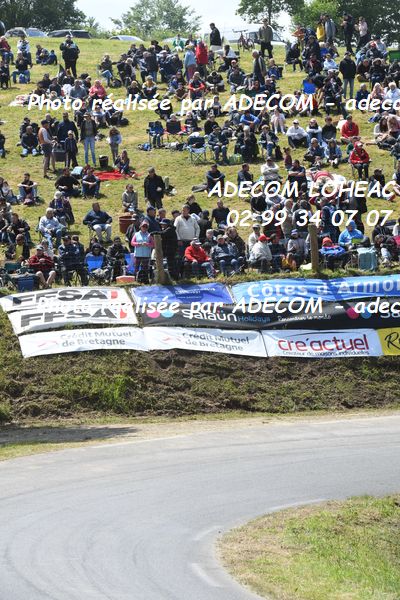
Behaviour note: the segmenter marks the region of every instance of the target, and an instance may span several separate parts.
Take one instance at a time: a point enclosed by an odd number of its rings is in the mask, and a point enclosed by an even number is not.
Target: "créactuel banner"
[[[132,350],[147,351],[148,348],[143,329],[136,327],[109,327],[109,328],[65,330],[54,332],[49,331],[19,336],[19,340],[22,353],[25,358],[44,355],[59,354],[71,352],[77,352],[99,350]]]
[[[237,302],[244,299],[247,304],[253,298],[262,300],[268,297],[282,298],[282,296],[290,298],[297,297],[320,298],[325,302],[332,302],[380,296],[400,297],[400,275],[389,275],[387,276],[355,277],[328,279],[279,279],[240,283],[232,286],[233,299]]]
[[[39,304],[35,307],[28,310],[19,310],[7,313],[14,331],[14,333],[18,335],[23,333],[58,328],[68,325],[75,326],[90,324],[117,325],[138,325],[137,318],[133,309],[132,303],[128,303],[98,302],[94,299],[92,302],[86,301],[61,302],[57,304]]]
[[[51,305],[70,304],[77,302],[85,303],[108,304],[112,303],[121,304],[132,303],[125,289],[114,287],[95,288],[87,287],[77,288],[67,287],[65,288],[56,288],[48,290],[27,292],[9,295],[0,299],[0,305],[5,312],[9,312],[17,310],[29,310]]]
[[[283,356],[297,358],[329,358],[352,357],[382,356],[382,349],[378,333],[371,329],[361,329],[359,330],[335,330],[319,331],[303,330],[263,331],[262,333],[268,356]]]
[[[251,356],[265,358],[267,357],[261,334],[256,331],[245,331],[198,328],[168,327],[153,327],[144,329],[149,350],[167,350],[173,348],[178,349],[225,353]]]
[[[169,304],[176,302],[179,304],[190,304],[196,302],[204,303],[209,302],[213,303],[220,302],[224,304],[232,304],[233,300],[228,287],[220,283],[214,282],[203,284],[186,284],[170,286],[163,286],[159,285],[131,288],[131,292],[135,300],[140,300],[142,304],[149,301],[158,303],[165,302]]]
[[[379,329],[377,333],[378,333],[382,348],[383,355],[400,356],[400,327],[395,328],[389,328]]]

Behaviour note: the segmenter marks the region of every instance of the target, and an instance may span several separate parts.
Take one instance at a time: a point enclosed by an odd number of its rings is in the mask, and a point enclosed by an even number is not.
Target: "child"
[[[153,147],[156,147],[161,148],[162,146],[162,138],[164,134],[164,129],[161,122],[159,121],[155,121],[150,131],[150,134],[152,138],[152,143]]]
[[[66,152],[65,159],[65,165],[69,168],[72,164],[72,167],[76,167],[78,165],[77,160],[78,147],[76,139],[74,134],[72,130],[69,130],[64,144],[65,152]]]
[[[289,171],[291,170],[293,163],[292,157],[291,155],[291,151],[290,147],[288,147],[283,149],[284,153],[284,165],[286,170]]]
[[[116,127],[112,127],[109,132],[108,142],[110,146],[112,157],[113,162],[115,165],[118,154],[119,146],[120,145],[122,141],[122,137],[119,131]]]

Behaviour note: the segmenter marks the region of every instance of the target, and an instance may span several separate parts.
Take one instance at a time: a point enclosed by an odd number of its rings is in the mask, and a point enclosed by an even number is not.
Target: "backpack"
[[[146,142],[147,143],[139,144],[137,149],[145,151],[150,151],[151,149],[151,147],[150,143]]]
[[[126,117],[122,117],[120,120],[120,126],[125,126],[129,125],[129,121]]]

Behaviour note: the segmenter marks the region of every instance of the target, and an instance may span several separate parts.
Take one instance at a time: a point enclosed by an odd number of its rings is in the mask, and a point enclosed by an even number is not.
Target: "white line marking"
[[[222,588],[223,586],[211,578],[198,563],[190,563],[190,566],[195,574],[206,583],[210,586],[216,588]]]
[[[218,525],[216,525],[201,531],[195,536],[192,539],[197,542],[208,536],[210,534],[222,528],[222,526]]]

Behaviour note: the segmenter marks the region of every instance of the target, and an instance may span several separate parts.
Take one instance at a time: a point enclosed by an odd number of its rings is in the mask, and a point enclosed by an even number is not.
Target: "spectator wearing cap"
[[[41,244],[36,247],[36,254],[30,257],[27,263],[28,267],[33,270],[40,286],[46,289],[51,287],[55,280],[56,276],[54,261],[52,258],[44,253],[44,248]]]
[[[297,268],[301,265],[304,260],[305,256],[305,242],[304,238],[300,237],[297,229],[293,229],[287,246],[287,259],[290,264],[295,264]]]
[[[210,258],[202,247],[199,238],[194,238],[191,242],[189,246],[185,250],[184,258],[186,262],[191,266],[193,275],[197,278],[199,277],[202,269],[206,271],[208,278],[210,279],[214,277],[214,271],[212,263]]]
[[[258,240],[260,236],[261,227],[259,223],[254,223],[252,226],[252,233],[249,235],[247,243],[249,253],[251,253],[251,251],[255,244]]]
[[[240,257],[236,246],[228,241],[226,235],[218,235],[217,240],[217,245],[213,247],[211,254],[211,258],[224,276],[228,275],[228,267],[230,266],[235,273],[238,273],[241,269],[244,263],[244,257]]]
[[[150,234],[161,231],[160,223],[156,216],[156,210],[153,206],[149,205],[146,210],[146,214],[144,218],[147,221],[149,228],[148,230]]]
[[[103,238],[103,231],[106,235],[106,241],[109,242],[111,241],[112,226],[111,225],[112,221],[112,217],[105,211],[101,210],[99,202],[92,203],[92,209],[88,212],[83,220],[83,224],[88,226],[93,229],[100,242]]]
[[[150,167],[148,170],[148,174],[144,180],[144,194],[145,200],[149,202],[153,206],[157,208],[162,208],[162,201],[165,191],[165,184],[163,178],[157,174],[154,167]]]
[[[293,148],[298,148],[302,146],[307,146],[308,137],[306,132],[299,124],[299,122],[296,118],[293,122],[292,126],[289,127],[287,131],[288,141],[289,145]]]
[[[154,247],[154,241],[149,231],[149,226],[147,221],[143,220],[140,225],[139,231],[135,233],[131,241],[131,245],[134,249],[135,269],[136,277],[140,270],[143,270],[147,274],[149,269],[149,265],[152,251]]]
[[[268,244],[269,240],[264,234],[261,234],[258,239],[253,246],[250,253],[249,258],[249,262],[252,267],[257,267],[260,273],[265,273],[271,271],[272,255],[270,248]]]

